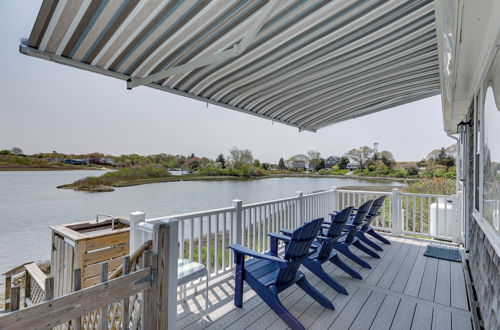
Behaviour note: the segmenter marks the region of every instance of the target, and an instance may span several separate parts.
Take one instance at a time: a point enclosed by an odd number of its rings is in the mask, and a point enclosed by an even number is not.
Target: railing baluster
[[[215,273],[218,274],[219,272],[219,261],[218,263],[219,255],[219,243],[218,245],[219,237],[219,214],[218,213],[214,215],[215,219],[215,227],[214,244],[215,250],[214,257],[215,269]]]
[[[207,246],[206,261],[207,270],[208,274],[211,274],[211,249],[211,234],[212,232],[211,227],[211,222],[212,216],[210,215],[207,216],[208,222],[208,226],[206,238],[207,242]]]
[[[130,321],[129,316],[129,298],[128,296],[123,299],[123,305],[122,322],[122,326],[124,330],[128,330]],[[125,256],[123,260],[123,276],[125,276],[129,274],[130,270],[130,256]],[[80,323],[81,325],[81,320]]]
[[[202,260],[202,244],[203,236],[202,238],[203,230],[203,216],[200,216],[199,219],[199,229],[198,248],[198,263],[203,263]]]
[[[422,197],[420,197],[420,233],[424,233],[423,226],[424,218],[423,214],[424,202],[424,198]]]
[[[192,219],[191,217],[189,221],[190,225],[190,231],[189,250],[189,260],[192,261],[193,261],[194,257],[193,258],[194,250],[194,216]]]
[[[227,231],[226,224],[227,218],[227,214],[225,211],[223,214],[223,227],[222,246],[222,270],[225,271],[226,271],[226,259],[227,251],[226,247]]]
[[[407,195],[404,196],[405,200],[405,207],[406,205],[405,212],[405,230],[408,231],[409,231],[409,200]]]
[[[179,235],[180,239],[179,238],[180,247],[179,245],[180,258],[184,259],[184,241],[185,243],[184,236],[184,221],[180,221],[179,224],[179,231],[180,231]]]
[[[413,200],[412,215],[412,224],[413,232],[417,231],[416,230],[416,196],[413,196]]]
[[[431,197],[427,197],[427,211],[428,215],[427,220],[427,231],[430,235],[430,225],[431,209]]]

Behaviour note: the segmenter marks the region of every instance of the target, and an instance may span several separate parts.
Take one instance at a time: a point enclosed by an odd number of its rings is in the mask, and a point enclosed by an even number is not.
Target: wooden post
[[[11,286],[12,285],[11,276],[7,276],[6,278],[5,289],[4,300],[5,298],[4,309],[6,310],[10,310],[10,308]]]
[[[392,191],[392,233],[397,236],[400,236],[402,232],[402,227],[403,229],[402,223],[403,221],[401,211],[402,206],[401,203],[401,195],[398,189],[394,188]]]
[[[295,228],[296,228],[302,225],[305,221],[304,216],[305,218],[304,211],[305,211],[304,207],[303,198],[303,192],[299,191],[297,191],[297,210]]]
[[[26,269],[25,271],[25,276],[24,301],[24,306],[26,307],[28,306],[27,301],[27,299],[31,299],[30,292],[31,294],[31,277],[28,271]]]
[[[108,328],[108,306],[105,306],[101,308],[101,312],[100,313],[101,319],[100,326],[101,330],[107,330]],[[108,281],[108,262],[107,264],[106,262],[101,264],[101,282],[103,283]]]
[[[177,279],[178,257],[178,221],[174,218],[160,223],[154,227],[153,240],[153,251],[157,256],[157,265],[158,269],[157,278],[153,285],[152,291],[156,291],[156,302],[155,306],[157,310],[155,312],[157,317],[156,326],[157,329],[164,329],[175,330],[177,326]]]
[[[336,210],[340,211],[340,209],[338,203],[338,187],[336,186],[332,186],[332,196],[333,194],[332,200],[331,211],[336,211]],[[329,220],[331,219],[327,219],[325,220]]]
[[[154,306],[154,301],[155,301],[154,297],[155,291],[151,289],[147,289],[143,291],[142,324],[143,329],[158,329],[155,325],[156,317]],[[154,276],[153,269],[156,271],[155,266],[153,266],[152,255],[153,252],[149,250],[143,252],[142,257],[142,268],[152,267],[152,276]],[[156,284],[153,281],[152,285]]]
[[[135,212],[130,213],[130,225],[129,229],[130,237],[130,250],[129,254],[132,255],[140,246],[143,242],[141,242],[142,233],[138,227],[138,224],[145,221],[145,214],[146,213],[137,211]]]
[[[129,298],[128,296],[123,299],[123,323],[122,327],[124,330],[128,330],[129,328],[130,319],[129,314]],[[123,273],[122,271],[123,276],[125,276],[129,274],[130,270],[130,256],[125,256],[123,259]]]
[[[240,200],[233,200],[233,206],[235,209],[235,216],[233,220],[234,221],[233,226],[234,230],[232,234],[232,242],[235,244],[242,244],[242,232],[243,228],[242,221],[243,220],[242,215],[242,201]]]
[[[20,288],[19,286],[15,286],[11,288],[10,293],[10,299],[11,311],[15,311],[19,309],[20,305]]]
[[[81,289],[81,270],[80,268],[73,270],[73,290],[74,292],[82,290]],[[72,321],[73,325],[73,329],[78,330],[82,329],[82,319],[83,318],[79,317]]]
[[[49,277],[45,279],[45,287],[44,300],[47,301],[54,299],[54,277]]]

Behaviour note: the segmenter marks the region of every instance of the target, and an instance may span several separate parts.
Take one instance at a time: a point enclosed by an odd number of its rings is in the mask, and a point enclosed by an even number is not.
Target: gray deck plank
[[[385,272],[378,282],[377,286],[382,288],[389,289],[406,258],[409,255],[415,241],[411,241],[409,244],[405,244],[401,247],[396,255],[391,261]]]
[[[423,243],[420,249],[415,262],[404,290],[404,294],[416,297],[418,296],[424,273],[426,264],[428,258],[423,255],[427,246],[428,245]]]
[[[437,275],[438,259],[432,258],[427,258],[427,260],[419,292],[418,297],[431,301],[434,301],[435,292]]]
[[[432,327],[433,330],[451,330],[451,312],[438,308],[434,308]]]
[[[330,329],[348,329],[354,320],[372,292],[372,291],[364,287],[361,287],[345,307],[329,328]]]
[[[372,265],[372,269],[366,269],[341,256],[346,263],[361,273],[365,280],[361,281],[352,278],[330,263],[324,263],[325,269],[347,288],[349,295],[345,296],[337,293],[318,278],[305,269],[301,268],[310,282],[334,304],[336,311],[326,310],[295,285],[279,295],[281,300],[306,328],[324,330],[328,328],[337,329],[420,329],[471,329],[471,314],[468,307],[465,280],[461,264],[422,256],[428,242],[401,237],[389,237],[393,245],[383,245],[384,251],[380,253],[381,259],[371,258],[354,248],[353,251]],[[250,329],[286,329],[286,324],[251,290],[245,290],[243,308],[236,308],[233,303],[234,282],[230,273],[227,278],[211,282],[209,298],[211,308],[207,318],[201,318],[204,307],[203,295],[199,294],[189,298],[187,304],[178,306],[178,325],[180,329],[231,329],[235,330]],[[413,279],[417,283],[410,283]]]
[[[358,316],[357,316],[349,329],[356,330],[364,330],[370,327],[378,312],[385,297],[385,294],[379,292],[373,291],[370,296],[364,305],[359,312]]]
[[[450,266],[451,280],[451,304],[453,307],[460,308],[465,310],[469,310],[469,305],[467,296],[466,285],[464,275],[463,267],[462,263],[455,262],[451,262]]]
[[[412,248],[409,253],[395,278],[389,289],[396,292],[401,293],[403,292],[408,282],[410,276],[412,272],[413,265],[414,265],[419,254],[423,253],[422,248],[422,241],[416,241],[412,246]]]
[[[406,245],[398,239],[393,241],[391,249],[381,258],[377,265],[378,266],[373,267],[369,275],[364,282],[371,285],[376,285],[380,279],[384,274],[393,259],[398,253]]]
[[[413,330],[429,330],[432,328],[433,312],[433,308],[431,305],[418,303],[415,312],[411,328]]]
[[[471,330],[473,329],[471,317],[468,316],[463,313],[452,313],[452,329],[455,330]]]
[[[388,329],[392,323],[400,301],[398,297],[387,295],[384,300],[370,328],[374,330],[384,329]]]
[[[445,305],[450,306],[451,296],[451,284],[450,265],[450,261],[440,259],[438,262],[438,270],[437,274],[435,294],[434,301],[441,304]]]
[[[395,329],[393,330],[402,329],[400,330],[406,329],[410,329],[412,323],[414,312],[415,312],[416,304],[414,301],[402,299],[399,305],[395,315],[390,329]]]
[[[337,296],[337,299],[333,302],[335,306],[336,310],[332,313],[331,311],[325,309],[319,316],[314,323],[310,326],[309,330],[324,330],[328,328],[343,311],[345,307],[353,298],[357,293],[360,287],[355,287],[353,291],[349,292],[349,296],[341,295]]]

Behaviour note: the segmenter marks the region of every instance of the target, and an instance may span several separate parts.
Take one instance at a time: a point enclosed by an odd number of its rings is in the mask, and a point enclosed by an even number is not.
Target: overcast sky
[[[440,97],[435,97],[330,126],[315,133],[301,132],[294,128],[245,114],[212,105],[207,108],[205,103],[145,87],[140,87],[128,92],[123,81],[76,69],[20,54],[18,48],[21,37],[28,37],[42,1],[20,1],[0,0],[0,118],[0,149],[19,146],[27,153],[43,152],[86,153],[97,151],[112,154],[136,153],[145,155],[154,153],[191,154],[214,158],[220,153],[227,154],[230,147],[249,148],[257,159],[268,162],[277,162],[280,157],[286,157],[312,149],[320,151],[323,156],[341,155],[351,148],[379,142],[379,150],[391,150],[398,161],[420,160],[431,150],[455,143],[444,133]]]

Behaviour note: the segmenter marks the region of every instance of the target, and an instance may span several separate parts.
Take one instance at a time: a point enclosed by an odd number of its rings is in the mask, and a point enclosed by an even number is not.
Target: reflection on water
[[[370,181],[351,178],[274,178],[244,181],[190,181],[152,184],[122,188],[110,193],[91,193],[57,189],[56,186],[74,181],[89,175],[99,175],[103,172],[85,171],[22,171],[18,172],[0,172],[0,273],[23,262],[50,259],[50,225],[62,224],[95,218],[97,212],[115,215],[126,215],[130,212],[139,210],[145,212],[148,217],[155,217],[230,206],[233,199],[241,199],[244,204],[292,196],[299,190],[305,193],[327,189],[333,186],[376,185],[401,185],[387,181]]]

